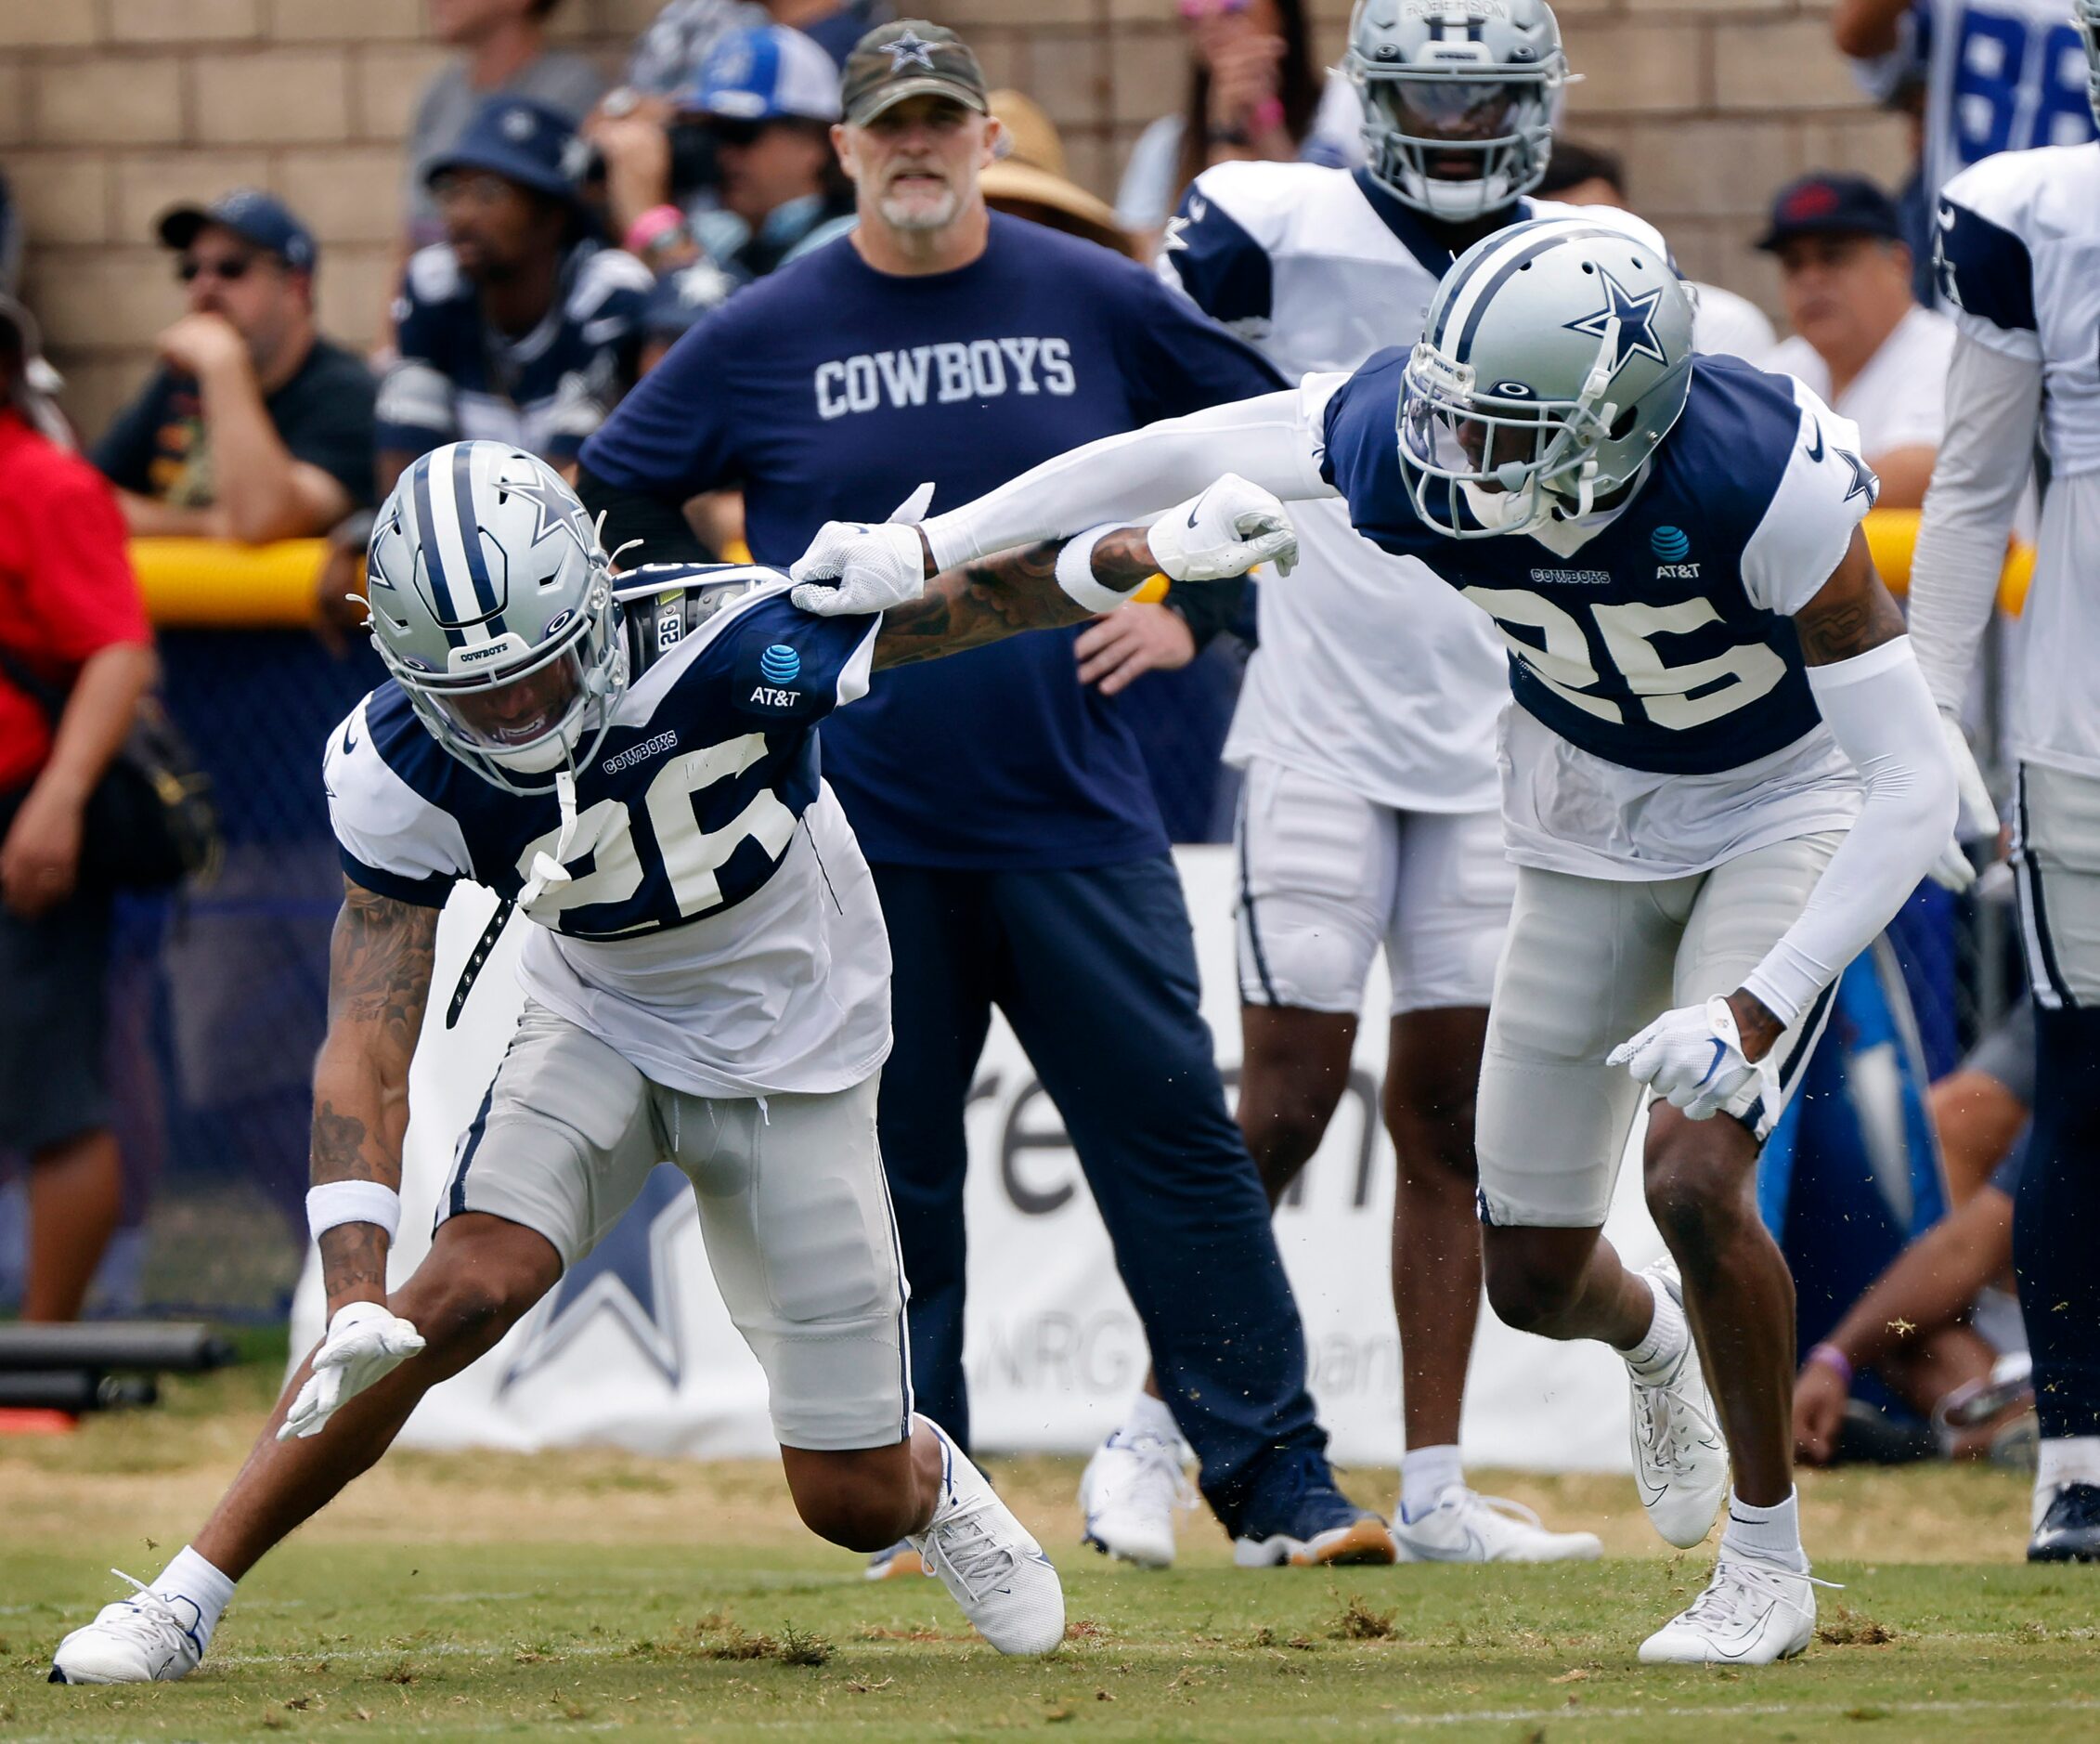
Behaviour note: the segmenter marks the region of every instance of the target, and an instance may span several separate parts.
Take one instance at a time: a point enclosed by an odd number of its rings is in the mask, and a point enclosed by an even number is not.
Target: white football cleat
[[[1641,1663],[1768,1664],[1800,1654],[1814,1637],[1816,1612],[1813,1578],[1764,1560],[1731,1556],[1723,1550],[1707,1586],[1692,1605],[1642,1643],[1638,1655]]]
[[[135,1596],[105,1606],[93,1622],[65,1635],[56,1650],[47,1682],[80,1685],[109,1685],[179,1680],[197,1667],[208,1644],[197,1605],[188,1598],[169,1599],[119,1570],[111,1570],[137,1589]]]
[[[1394,1548],[1401,1562],[1510,1562],[1531,1563],[1597,1560],[1601,1555],[1601,1542],[1594,1533],[1549,1531],[1532,1510],[1506,1499],[1483,1495],[1460,1484],[1445,1490],[1434,1508],[1410,1523],[1397,1506],[1390,1528]]]
[[[907,1541],[923,1557],[926,1574],[938,1576],[987,1642],[1004,1654],[1039,1656],[1053,1652],[1064,1640],[1065,1612],[1060,1580],[1040,1545],[999,1499],[984,1477],[937,1425],[922,1417],[942,1442],[943,1463],[942,1496],[927,1529]]]
[[[1113,1433],[1094,1454],[1082,1477],[1078,1499],[1086,1521],[1082,1542],[1115,1558],[1155,1569],[1171,1568],[1176,1555],[1176,1512],[1193,1509],[1197,1502],[1184,1467],[1184,1451],[1179,1441],[1148,1435],[1131,1436]]]
[[[1697,1347],[1688,1328],[1686,1346],[1676,1369],[1665,1382],[1650,1385],[1632,1375],[1631,1439],[1635,1475],[1643,1506],[1659,1534],[1670,1544],[1685,1549],[1700,1544],[1711,1529],[1728,1488],[1730,1456],[1705,1377]],[[1666,1257],[1652,1264],[1641,1273],[1667,1291],[1681,1309],[1683,1285],[1674,1264]]]

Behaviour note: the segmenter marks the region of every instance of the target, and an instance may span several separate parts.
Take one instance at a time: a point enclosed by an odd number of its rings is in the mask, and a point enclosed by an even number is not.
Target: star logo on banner
[[[934,46],[916,36],[915,33],[908,31],[886,46],[892,60],[891,72],[898,75],[913,65],[922,67],[930,72],[934,70],[932,56]]]
[[[557,1360],[576,1337],[602,1315],[625,1333],[641,1357],[661,1374],[667,1386],[675,1391],[681,1381],[683,1355],[673,1248],[683,1228],[698,1217],[690,1183],[680,1170],[666,1164],[654,1170],[636,1202],[588,1256],[568,1269],[528,1332],[498,1388],[500,1394],[532,1373]]]
[[[1604,308],[1564,325],[1566,330],[1604,339],[1614,318],[1618,322],[1616,349],[1611,362],[1611,372],[1614,376],[1632,356],[1644,356],[1662,365],[1668,361],[1654,331],[1653,320],[1663,293],[1661,286],[1637,296],[1625,290],[1601,266],[1598,269],[1607,295]]]
[[[589,558],[595,542],[589,517],[579,502],[557,480],[535,476],[521,482],[502,484],[501,488],[507,493],[522,497],[535,504],[538,517],[530,543],[535,546],[556,531],[566,531],[577,542],[580,551]]]
[[[1835,456],[1847,464],[1851,475],[1844,501],[1848,501],[1855,497],[1865,495],[1871,508],[1878,496],[1880,483],[1877,475],[1860,457],[1847,450],[1838,449]]]

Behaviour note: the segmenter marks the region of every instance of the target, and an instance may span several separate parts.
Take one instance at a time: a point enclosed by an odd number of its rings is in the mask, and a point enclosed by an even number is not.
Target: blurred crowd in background
[[[148,1275],[142,1218],[158,1178],[253,1152],[252,1189],[283,1212],[282,1254],[252,1308],[271,1313],[298,1253],[305,1063],[315,1039],[333,867],[318,821],[318,735],[378,675],[361,644],[356,590],[372,509],[417,456],[459,436],[501,437],[566,468],[625,392],[713,309],[850,228],[855,198],[832,146],[842,64],[864,32],[892,17],[888,0],[670,0],[616,70],[549,44],[546,24],[561,0],[431,0],[429,27],[454,53],[420,96],[406,146],[395,289],[374,347],[353,350],[317,327],[314,283],[329,264],[303,215],[265,191],[200,187],[154,228],[174,272],[157,365],[107,430],[71,430],[15,281],[23,236],[0,204],[0,374],[13,419],[0,470],[0,645],[58,687],[78,683],[99,642],[62,624],[86,574],[123,577],[123,536],[325,541],[314,562],[315,633],[243,672],[206,671],[210,649],[164,647],[163,694],[220,787],[227,864],[211,893],[89,902],[65,962],[102,964],[96,1022],[123,1093],[82,1132],[0,1126],[20,1164],[0,1220],[0,1293],[36,1318],[68,1318],[86,1301],[120,1308],[181,1295],[221,1308],[244,1288]],[[1839,0],[1830,53],[1850,56],[1864,97],[1917,119],[1912,173],[1893,189],[1847,173],[1809,173],[1775,190],[1759,248],[1777,257],[1787,336],[1740,295],[1702,288],[1700,345],[1797,373],[1861,426],[1886,508],[1916,508],[1930,478],[1952,325],[1936,307],[1929,237],[1935,188],[1962,163],[1993,150],[2090,137],[2082,82],[2056,107],[1999,105],[1971,47],[1908,0]],[[1896,942],[1914,1013],[1898,1024],[1938,1081],[1920,1191],[1895,1194],[1891,1241],[1833,1290],[1817,1332],[1925,1421],[1955,1371],[1974,1381],[2017,1335],[2017,1318],[1991,1306],[2009,1262],[2009,1210],[1999,1165],[2015,1153],[2031,1063],[2018,1036],[1989,1034],[2009,985],[1994,905],[1922,897]],[[1056,126],[1025,90],[992,93],[1005,140],[982,182],[992,206],[1148,261],[1191,179],[1234,157],[1362,164],[1356,94],[1315,58],[1303,0],[1180,0],[1187,75],[1130,151],[1111,202],[1070,180]],[[1162,653],[1120,700],[1136,713],[1160,808],[1177,841],[1228,836],[1232,775],[1218,763],[1244,648],[1230,636]],[[0,823],[32,814],[37,776],[54,756],[53,711],[35,682],[0,667]],[[1641,171],[1580,141],[1562,137],[1539,198],[1628,204]],[[297,687],[283,781],[267,793],[242,785],[261,691]],[[73,903],[72,883],[43,892],[33,828],[0,856],[0,892],[18,918]],[[1952,1243],[1968,1286],[1922,1305],[1878,1268],[1915,1236],[1939,1243],[1928,1273],[1943,1281]],[[1804,1447],[1834,1450],[1852,1380],[1827,1362],[1801,1405]],[[742,553],[741,504],[725,492],[691,505],[694,531],[716,553]],[[105,643],[143,634],[136,593],[88,615]],[[123,737],[149,673],[117,683],[105,732]],[[74,568],[63,609],[32,602],[58,553]],[[170,1037],[168,983],[180,978],[208,991]],[[1890,1342],[1885,1328],[1931,1312],[1947,1339]],[[59,514],[99,494],[82,481],[91,464],[115,513]]]

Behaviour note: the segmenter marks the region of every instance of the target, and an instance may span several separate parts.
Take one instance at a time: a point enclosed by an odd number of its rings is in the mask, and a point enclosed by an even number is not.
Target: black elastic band
[[[472,990],[516,906],[513,899],[502,898],[461,970],[445,1021],[448,1031],[455,1027]]]

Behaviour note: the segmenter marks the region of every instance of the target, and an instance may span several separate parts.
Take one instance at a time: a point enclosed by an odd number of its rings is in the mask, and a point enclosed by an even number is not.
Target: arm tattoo
[[[372,1173],[362,1153],[369,1131],[366,1121],[354,1114],[339,1113],[330,1100],[318,1096],[310,1137],[311,1178],[316,1183],[372,1178]]]
[[[874,662],[879,668],[923,661],[990,644],[1023,631],[1075,624],[1094,615],[1065,593],[1056,580],[1056,560],[1065,541],[1054,540],[1017,549],[933,577],[918,600],[886,611]],[[1093,571],[1107,586],[1134,590],[1156,570],[1141,528],[1123,528],[1104,536],[1095,546]]]
[[[372,1179],[397,1190],[408,1068],[418,1036],[433,972],[438,910],[383,898],[346,879],[345,897],[331,937],[328,1036],[317,1067],[309,1177],[316,1183]],[[319,1237],[325,1287],[331,1308],[351,1297],[384,1298],[388,1238],[374,1223],[340,1224]]]
[[[376,1026],[384,1044],[412,1053],[431,984],[439,910],[382,897],[345,879],[345,898],[331,936],[329,1022]]]
[[[1825,665],[1854,657],[1907,633],[1902,613],[1879,579],[1866,553],[1863,537],[1855,530],[1850,547],[1826,584],[1794,616],[1794,624],[1808,664]]]
[[[376,1299],[383,1299],[386,1289],[386,1256],[388,1243],[382,1230],[372,1223],[357,1222],[336,1225],[319,1237],[327,1297],[331,1306],[353,1295],[371,1294]]]
[[[1063,540],[1046,540],[951,569],[930,579],[919,600],[887,611],[876,646],[876,667],[916,662],[986,644],[1022,631],[1079,622],[1090,615],[1059,589],[1055,579],[1056,557]]]

